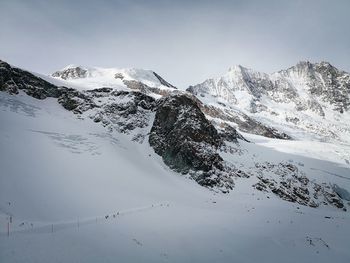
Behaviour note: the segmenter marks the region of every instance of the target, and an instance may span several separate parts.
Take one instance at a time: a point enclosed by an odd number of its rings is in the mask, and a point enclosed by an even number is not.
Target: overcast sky
[[[346,71],[350,71],[350,1],[322,1],[263,0],[249,1],[157,1],[153,0],[135,1],[130,0],[120,1],[97,0],[93,1],[64,1],[0,0],[0,58],[14,65],[38,72],[48,74],[69,64],[106,67],[136,67],[154,70],[170,82],[181,87],[201,82],[206,78],[223,74],[232,65],[238,64],[261,71],[270,72],[289,67],[301,60],[309,60],[313,62],[325,60]]]

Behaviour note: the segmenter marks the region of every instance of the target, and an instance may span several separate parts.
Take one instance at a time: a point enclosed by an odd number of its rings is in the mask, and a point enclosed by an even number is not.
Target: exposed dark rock
[[[291,202],[295,202],[305,206],[316,207],[320,206],[321,204],[326,205],[331,205],[346,211],[346,207],[341,199],[333,188],[326,184],[321,185],[310,181],[303,172],[299,171],[298,167],[289,163],[283,163],[275,164],[267,162],[265,163],[256,163],[257,172],[261,175],[258,176],[259,181],[253,185],[258,191],[270,192],[270,191],[278,196],[282,199]],[[272,173],[274,176],[272,179],[271,175]]]
[[[281,132],[276,129],[272,127],[267,126],[247,116],[245,116],[245,120],[243,121],[238,118],[237,117],[236,122],[238,125],[240,130],[244,132],[256,134],[271,138],[275,138],[279,139],[290,140],[293,138],[287,134],[283,132]]]
[[[12,67],[7,63],[0,60],[0,90],[9,92],[11,94],[18,94],[19,90],[23,90],[26,94],[32,97],[39,99],[44,99],[48,97],[52,97],[57,98],[65,91],[65,88],[60,88],[26,71],[16,68]]]
[[[100,97],[101,95],[101,97],[106,95],[113,91],[113,88],[105,87],[101,87],[103,88],[99,88],[91,90],[86,90],[87,93],[91,93],[92,94],[96,97]]]
[[[155,72],[152,73],[157,77],[157,78],[160,82],[161,84],[167,87],[176,89],[176,87],[171,84],[163,79],[162,77]]]
[[[350,104],[350,100],[349,96],[350,92],[350,75],[343,71],[339,70],[327,62],[322,62],[313,65],[312,67],[314,71],[321,75],[323,85],[318,85],[316,77],[311,77],[310,92],[318,96],[322,97],[323,100],[328,102],[334,105],[334,110],[339,111],[341,114],[345,111],[349,110]]]
[[[84,78],[88,76],[88,72],[86,69],[79,67],[72,67],[61,71],[58,71],[52,74],[53,77],[59,77],[66,80],[67,79],[71,79]]]
[[[203,112],[208,116],[226,121],[232,122],[237,124],[238,128],[243,132],[251,133],[260,135],[271,138],[290,140],[293,139],[288,134],[281,132],[276,129],[272,127],[267,126],[251,118],[247,115],[243,113],[237,113],[233,111],[225,110],[212,106],[210,106],[200,103],[200,107]],[[239,139],[244,139],[243,136]]]
[[[221,138],[225,141],[237,143],[238,142],[237,139],[242,139],[240,140],[248,141],[239,133],[238,133],[236,129],[225,122],[220,122],[212,121],[212,123],[217,130]]]
[[[151,87],[139,81],[131,80],[123,80],[123,82],[128,88],[132,90],[136,90],[141,92],[145,94],[149,94],[153,93],[165,96],[169,95],[171,91],[169,90],[153,87]]]
[[[149,89],[150,87],[146,86],[148,85],[142,83],[142,82],[134,80],[123,80],[123,83],[130,89],[135,90],[139,90],[141,92],[146,93],[150,93]]]
[[[75,90],[70,88],[62,87],[58,87],[26,71],[16,68],[12,67],[8,64],[6,62],[0,61],[0,90],[6,91],[12,94],[18,94],[19,90],[23,91],[28,95],[37,99],[44,99],[49,97],[58,98],[58,102],[66,109],[74,112],[75,113],[80,113],[89,109],[95,107],[95,105],[92,100],[81,92]]]
[[[123,91],[112,91],[105,89],[103,90],[99,89],[88,92],[94,97],[97,93],[99,98],[102,96],[108,97],[113,99],[98,105],[98,109],[90,117],[96,122],[102,122],[103,126],[107,126],[112,130],[116,130],[120,132],[128,134],[132,131],[138,128],[141,129],[145,128],[150,125],[151,115],[155,109],[156,104],[154,98],[140,92],[132,91],[133,92]],[[141,137],[144,138],[147,134],[135,134],[135,138],[133,140],[141,142]]]
[[[75,90],[73,89],[65,89],[61,96],[58,98],[58,102],[66,109],[75,113],[82,113],[90,109],[97,107],[97,105],[92,101],[94,100],[83,93]]]
[[[211,186],[213,182],[206,181],[204,178],[209,178],[208,172],[215,169],[223,170],[222,159],[216,151],[223,142],[213,125],[207,120],[197,104],[193,99],[186,95],[174,95],[163,98],[158,101],[156,114],[149,138],[149,143],[154,149],[156,153],[163,157],[164,162],[170,167],[175,170],[187,174],[190,170],[206,172],[201,179],[202,184]]]
[[[299,118],[295,117],[286,117],[286,121],[289,122],[290,122],[296,125],[296,123],[297,125],[300,120]]]
[[[122,73],[116,73],[114,77],[116,79],[122,79],[123,81],[124,77]]]

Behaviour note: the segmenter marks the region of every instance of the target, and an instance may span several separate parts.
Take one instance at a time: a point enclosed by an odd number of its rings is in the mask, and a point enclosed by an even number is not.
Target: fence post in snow
[[[53,234],[54,230],[54,225],[52,224],[51,231]]]
[[[10,232],[10,224],[8,221],[7,226],[7,235],[9,238]]]

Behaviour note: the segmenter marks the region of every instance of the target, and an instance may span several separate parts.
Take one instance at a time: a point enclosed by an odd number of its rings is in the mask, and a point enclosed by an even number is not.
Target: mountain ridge
[[[291,135],[290,129],[297,129],[301,132],[307,132],[314,135],[314,139],[325,140],[342,140],[349,141],[348,134],[349,127],[343,119],[349,120],[350,116],[349,110],[350,104],[350,74],[336,68],[327,62],[313,63],[306,61],[301,61],[294,66],[271,74],[256,71],[240,66],[230,67],[228,72],[221,77],[208,79],[199,84],[190,87],[186,90],[195,95],[206,105],[222,112],[229,112],[226,116],[236,118],[246,116],[268,126],[272,126],[285,133]],[[243,126],[233,121],[238,128]],[[237,114],[233,114],[232,108],[236,109]]]

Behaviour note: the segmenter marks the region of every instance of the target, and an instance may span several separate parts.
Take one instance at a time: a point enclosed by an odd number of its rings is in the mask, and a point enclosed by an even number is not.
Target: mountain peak
[[[70,79],[86,78],[88,74],[88,70],[79,66],[78,66],[71,64],[62,69],[53,73],[52,76],[53,77],[61,78],[65,80]]]
[[[79,66],[75,64],[70,64],[66,66],[59,70],[62,71],[75,68],[79,67],[82,68],[82,66]]]
[[[312,68],[314,65],[314,64],[307,60],[303,61],[300,61],[295,65],[287,69],[288,70],[299,69],[297,70],[303,69],[303,70]]]
[[[316,67],[322,67],[331,68],[335,68],[330,62],[326,61],[317,62],[313,63],[309,61],[305,60],[306,61],[299,61],[296,65],[289,68],[290,69],[295,69],[293,68],[302,69],[310,69]]]
[[[161,87],[172,88],[176,89],[176,87],[172,85],[155,72],[151,70],[140,69],[136,68],[109,68],[93,67],[79,66],[71,64],[54,73],[50,76],[61,79],[78,84],[86,88],[107,87],[111,87],[118,88],[123,87],[132,81],[138,82],[151,87]]]
[[[240,72],[248,70],[249,69],[239,64],[236,65],[230,66],[228,70],[228,72]]]

